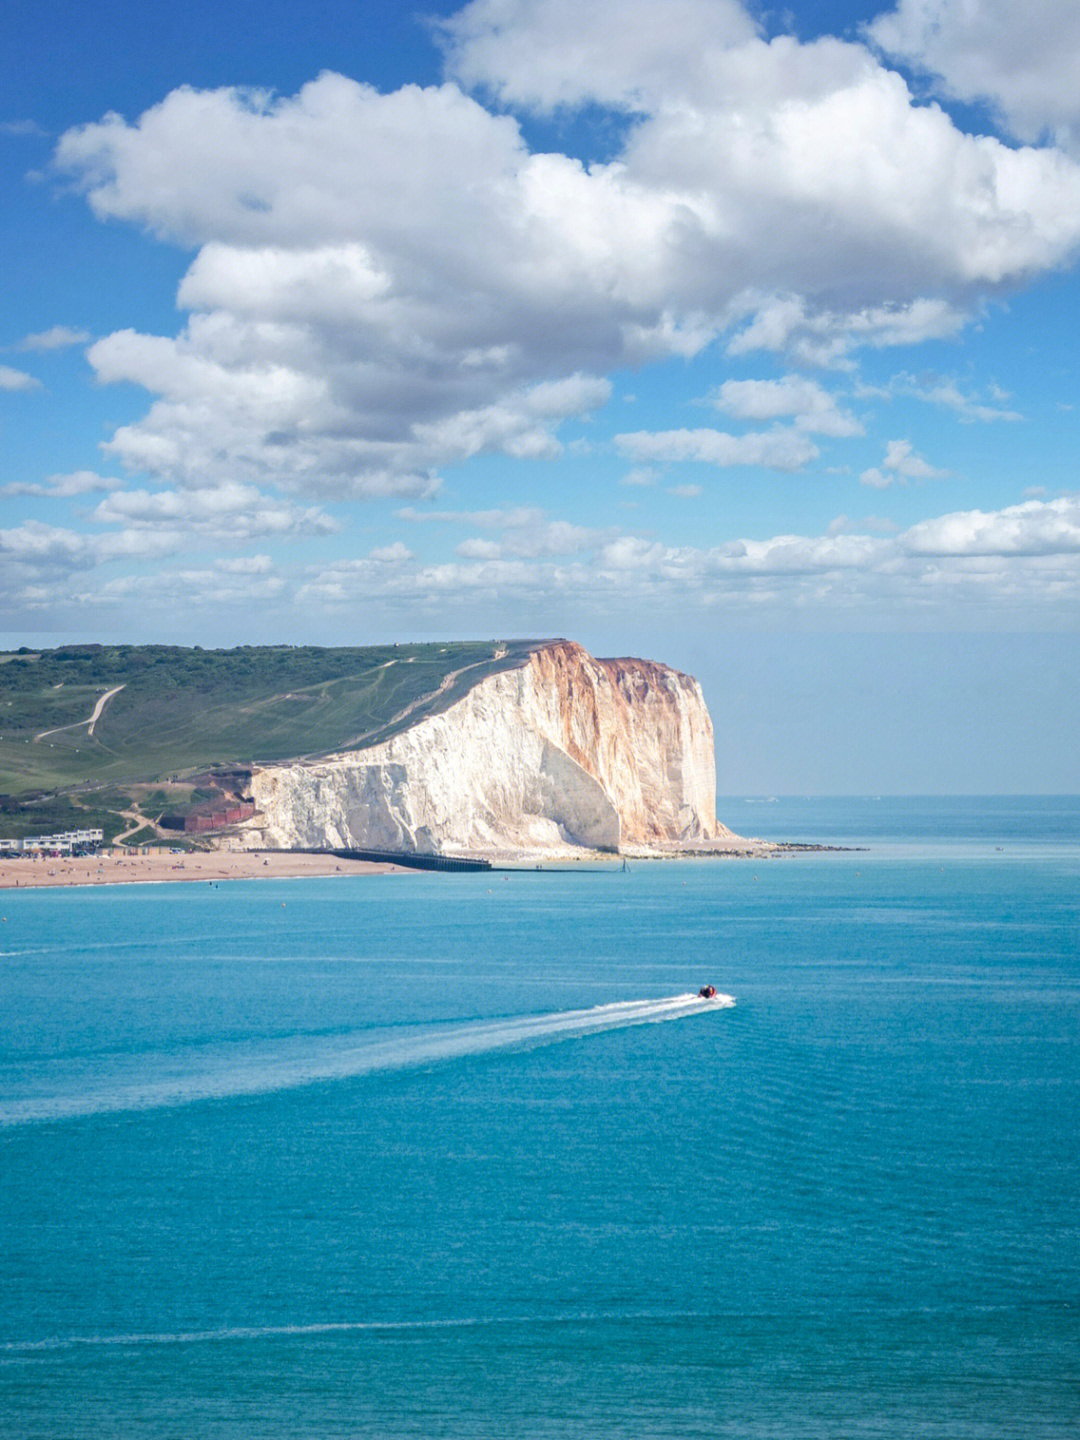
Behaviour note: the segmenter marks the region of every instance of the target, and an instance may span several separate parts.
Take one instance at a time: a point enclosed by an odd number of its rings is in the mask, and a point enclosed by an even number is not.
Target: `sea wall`
[[[626,845],[663,847],[709,840],[728,833],[716,821],[712,725],[697,681],[663,665],[635,659],[597,660],[571,641],[538,647],[521,666],[487,677],[443,713],[427,717],[383,744],[314,761],[257,768],[250,783],[257,814],[242,830],[244,845],[271,848],[356,848],[427,853],[545,852],[577,847],[612,851]]]

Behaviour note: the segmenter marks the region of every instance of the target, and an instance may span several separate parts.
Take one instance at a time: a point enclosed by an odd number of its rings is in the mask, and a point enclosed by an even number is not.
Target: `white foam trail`
[[[93,1114],[181,1105],[203,1100],[264,1093],[507,1049],[532,1047],[621,1028],[665,1022],[735,1005],[734,997],[719,994],[707,1000],[690,993],[663,998],[617,1002],[585,1009],[471,1022],[453,1026],[425,1026],[314,1040],[304,1036],[282,1042],[269,1053],[238,1052],[235,1046],[214,1055],[210,1069],[189,1070],[185,1055],[127,1057],[122,1063],[133,1073],[117,1073],[109,1080],[85,1075],[69,1076],[63,1093],[44,1093],[48,1078],[43,1078],[37,1094],[0,1100],[0,1127]]]
[[[709,1312],[678,1310],[615,1310],[569,1312],[540,1317],[529,1315],[503,1315],[414,1320],[329,1321],[300,1324],[225,1327],[214,1329],[167,1332],[134,1332],[109,1335],[67,1335],[35,1340],[19,1340],[0,1343],[0,1358],[80,1348],[184,1345],[371,1332],[384,1333],[514,1327],[534,1327],[537,1323],[563,1325],[593,1324],[600,1321],[702,1320],[716,1318]]]

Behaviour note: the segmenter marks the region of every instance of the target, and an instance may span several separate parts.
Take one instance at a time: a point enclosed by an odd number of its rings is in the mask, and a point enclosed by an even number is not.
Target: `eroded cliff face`
[[[575,643],[559,642],[537,649],[523,666],[488,677],[444,713],[428,717],[387,742],[365,750],[329,756],[318,762],[274,766],[255,771],[252,786],[258,814],[243,831],[243,844],[271,848],[349,848],[428,853],[544,852],[573,847],[607,850],[706,841],[730,833],[716,823],[712,725],[696,680],[664,666],[641,660],[596,660]]]

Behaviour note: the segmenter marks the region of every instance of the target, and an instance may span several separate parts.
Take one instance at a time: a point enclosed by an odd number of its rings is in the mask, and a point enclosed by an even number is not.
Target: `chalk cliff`
[[[715,772],[712,725],[697,681],[663,665],[635,659],[596,660],[574,643],[559,641],[538,647],[523,664],[482,679],[459,701],[372,748],[257,769],[251,783],[257,814],[242,830],[243,845],[271,848],[352,848],[429,853],[551,852],[574,846],[613,851],[623,846],[668,848],[730,835],[715,819]]]

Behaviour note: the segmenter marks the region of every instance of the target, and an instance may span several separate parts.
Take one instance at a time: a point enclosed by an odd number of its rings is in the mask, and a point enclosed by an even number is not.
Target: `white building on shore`
[[[96,850],[103,844],[103,830],[99,828],[87,828],[16,839],[0,839],[0,854],[31,854],[68,855]]]

